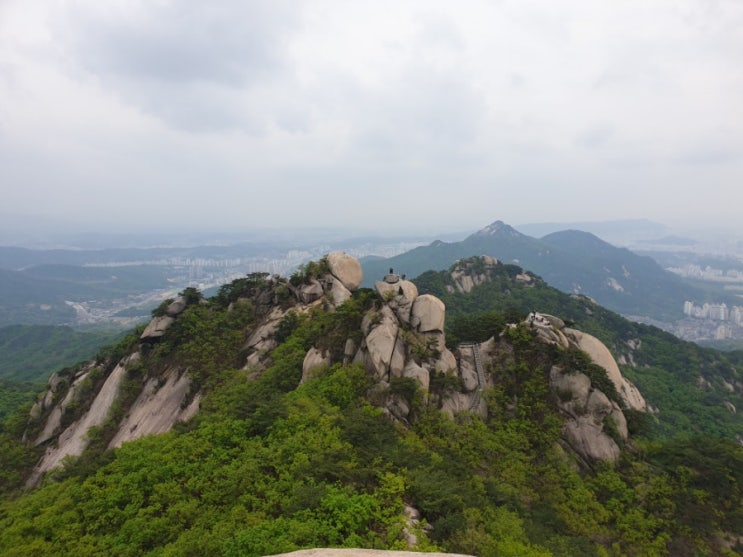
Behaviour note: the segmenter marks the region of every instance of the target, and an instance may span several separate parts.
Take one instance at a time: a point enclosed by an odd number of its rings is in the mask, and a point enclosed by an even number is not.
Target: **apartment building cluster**
[[[695,318],[717,321],[730,322],[743,327],[743,306],[728,306],[724,303],[718,304],[713,304],[705,303],[701,306],[697,305],[690,301],[685,301],[683,309],[685,315]]]

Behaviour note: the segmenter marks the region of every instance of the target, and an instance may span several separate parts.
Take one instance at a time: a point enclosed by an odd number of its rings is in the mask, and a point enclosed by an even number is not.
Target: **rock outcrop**
[[[482,284],[491,280],[491,268],[498,264],[498,260],[490,256],[482,256],[480,257],[456,261],[450,274],[454,285],[447,288],[451,292],[470,293],[475,286]]]
[[[563,333],[573,341],[577,347],[587,353],[593,362],[605,369],[608,376],[614,385],[626,406],[631,409],[645,412],[647,408],[647,404],[638,389],[622,375],[617,363],[608,349],[601,341],[591,335],[574,329],[564,328]]]
[[[134,354],[120,362],[108,376],[87,410],[82,416],[67,427],[58,436],[56,446],[49,446],[27,481],[27,486],[35,486],[44,473],[58,466],[66,456],[80,456],[90,441],[88,433],[91,428],[101,425],[108,416],[112,406],[117,397],[120,384],[124,378],[127,365],[135,363],[138,358],[138,354]],[[61,417],[66,409],[78,396],[89,374],[94,372],[96,368],[90,368],[74,382],[66,397],[59,406],[60,413],[53,412],[44,430],[46,433],[50,427],[55,428],[61,425]],[[43,432],[37,441],[38,445],[50,439],[49,435]],[[59,421],[55,416],[60,416]]]
[[[158,341],[175,321],[178,315],[184,311],[188,303],[184,296],[179,296],[166,307],[163,315],[155,316],[150,322],[143,332],[140,338],[141,342],[154,342]]]
[[[350,337],[337,339],[335,348],[313,346],[307,351],[302,368],[302,382],[310,380],[318,367],[340,363],[360,362],[377,381],[370,396],[392,419],[407,422],[416,404],[402,394],[410,391],[404,380],[414,380],[427,404],[433,404],[452,416],[467,411],[487,418],[487,406],[482,396],[483,390],[496,384],[492,372],[502,354],[513,350],[504,339],[494,337],[485,342],[461,344],[453,353],[445,346],[446,307],[441,300],[430,294],[419,295],[416,285],[391,271],[374,285],[378,296],[370,301],[361,320],[360,331],[348,331]],[[36,423],[27,436],[37,445],[46,445],[46,451],[27,483],[34,486],[46,472],[59,465],[66,456],[80,456],[89,443],[89,430],[104,423],[119,395],[120,386],[140,357],[165,335],[187,307],[187,300],[180,296],[154,317],[140,337],[140,349],[114,365],[89,364],[70,377],[51,376],[48,389],[32,408],[31,417]],[[311,314],[319,310],[332,312],[352,297],[362,280],[361,267],[356,259],[344,253],[331,253],[319,264],[313,264],[305,276],[291,282],[276,276],[257,285],[254,297],[245,299],[261,318],[245,332],[246,340],[242,348],[249,379],[262,372],[278,343],[283,323],[291,327],[290,312]],[[578,371],[554,366],[549,375],[550,387],[558,394],[560,411],[567,417],[562,437],[578,454],[588,460],[615,460],[619,454],[619,444],[627,440],[627,424],[621,407],[593,385],[589,377]],[[189,370],[169,367],[141,379],[139,394],[127,409],[109,443],[111,449],[140,436],[169,431],[178,421],[187,420],[197,412],[201,395],[193,390]],[[557,317],[533,312],[526,321],[539,341],[565,348],[577,348],[586,352],[594,362],[605,370],[621,397],[621,406],[644,411],[647,407],[641,393],[623,377],[609,350],[595,337],[568,327]],[[498,261],[485,257],[460,261],[451,273],[454,291],[465,293],[491,279]],[[523,272],[512,280],[529,282],[535,279]],[[230,311],[244,299],[239,297],[228,305]],[[99,390],[91,397],[92,384]],[[395,382],[404,388],[395,390]]]
[[[563,430],[564,439],[572,449],[584,458],[591,461],[615,461],[620,456],[620,447],[607,430],[611,431],[623,441],[627,441],[628,436],[626,420],[619,406],[608,398],[603,392],[593,387],[590,378],[583,373],[566,371],[554,365],[550,372],[550,386],[558,394],[558,405],[567,418]],[[606,420],[611,420],[610,425]]]
[[[433,332],[443,332],[445,319],[445,306],[442,301],[434,296],[426,294],[418,297],[413,304],[411,312],[410,324],[413,329],[422,333]]]
[[[140,340],[152,342],[160,339],[165,333],[171,325],[175,322],[175,318],[168,315],[164,315],[162,316],[154,317],[145,329],[140,337]]]
[[[120,447],[123,443],[143,436],[167,432],[179,421],[187,421],[193,417],[198,410],[201,396],[197,394],[189,398],[191,382],[188,374],[176,368],[169,368],[161,376],[150,378],[120,424],[116,434],[109,444],[109,448]]]
[[[624,442],[628,440],[627,421],[621,407],[592,385],[589,377],[582,373],[572,370],[553,367],[550,373],[550,385],[558,394],[558,406],[568,418],[563,431],[565,440],[573,450],[588,460],[613,461],[619,457],[620,448],[617,442]],[[647,411],[647,404],[637,388],[622,375],[616,362],[607,347],[595,337],[586,333],[566,327],[562,320],[554,316],[532,312],[525,321],[536,333],[538,339],[548,344],[555,344],[564,348],[577,348],[586,353],[594,363],[604,369],[626,408],[643,412]]]
[[[334,252],[328,254],[325,258],[331,273],[348,291],[352,292],[358,289],[362,281],[363,277],[361,265],[357,259],[343,252]]]

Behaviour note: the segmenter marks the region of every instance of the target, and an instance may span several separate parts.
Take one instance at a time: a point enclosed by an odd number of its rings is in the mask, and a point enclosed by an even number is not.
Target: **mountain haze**
[[[587,232],[573,231],[556,232],[538,240],[523,234],[501,221],[497,221],[459,242],[446,243],[438,241],[385,260],[361,261],[367,278],[382,276],[390,267],[409,276],[415,276],[429,269],[446,270],[455,260],[472,256],[489,255],[507,263],[515,263],[537,274],[550,284],[568,293],[578,293],[590,296],[606,307],[625,315],[652,317],[656,319],[674,319],[682,316],[683,302],[688,299],[700,299],[705,296],[700,290],[684,283],[680,278],[665,270],[650,258],[637,255],[626,249],[616,247]]]

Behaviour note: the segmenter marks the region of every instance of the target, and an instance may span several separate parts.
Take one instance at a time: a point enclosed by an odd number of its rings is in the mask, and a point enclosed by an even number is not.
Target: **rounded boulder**
[[[363,277],[362,269],[358,260],[354,257],[343,252],[332,252],[325,257],[331,274],[336,278],[351,292],[355,291],[361,284]]]

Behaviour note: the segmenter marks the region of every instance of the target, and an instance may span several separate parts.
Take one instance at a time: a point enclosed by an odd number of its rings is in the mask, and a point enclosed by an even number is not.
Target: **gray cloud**
[[[665,216],[683,213],[698,220],[708,200],[725,197],[727,203],[714,209],[734,218],[743,169],[743,58],[743,3],[667,0],[645,3],[591,3],[568,0],[536,7],[526,3],[475,1],[456,6],[434,1],[355,3],[332,0],[176,2],[69,0],[6,0],[0,4],[0,160],[7,212],[64,212],[84,220],[114,207],[133,221],[159,219],[164,205],[181,217],[204,223],[301,224],[323,219],[352,224],[366,221],[407,223],[414,204],[424,221],[447,228],[477,227],[496,218],[517,222]],[[669,198],[685,200],[684,207],[663,202]]]
[[[197,82],[209,82],[238,87],[269,76],[287,63],[283,47],[286,35],[296,28],[296,15],[288,3],[280,1],[220,2],[205,3],[193,0],[166,3],[148,3],[140,6],[141,10],[127,14],[113,13],[107,10],[72,12],[67,19],[69,38],[77,58],[91,71],[102,76],[113,75],[125,78],[159,82],[173,82],[180,85]]]
[[[64,20],[67,45],[76,60],[86,71],[99,77],[104,86],[127,102],[177,128],[193,132],[239,129],[251,133],[258,133],[266,125],[265,116],[260,114],[260,94],[267,86],[287,78],[291,70],[285,47],[286,37],[297,29],[297,15],[289,3],[280,1],[224,2],[188,1],[143,4],[136,10],[122,14],[103,9],[66,12]]]

